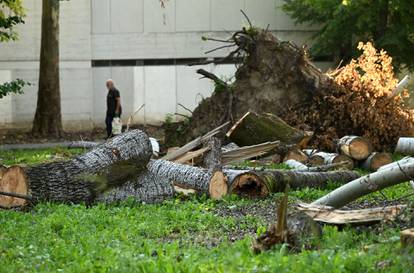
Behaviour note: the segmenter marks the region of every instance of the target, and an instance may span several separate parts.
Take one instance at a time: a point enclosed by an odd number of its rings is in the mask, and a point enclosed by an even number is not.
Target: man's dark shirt
[[[107,115],[111,115],[111,116],[115,115],[117,103],[117,98],[120,98],[120,92],[116,89],[111,89],[108,91],[107,98]],[[121,115],[122,111],[121,105],[118,114]]]

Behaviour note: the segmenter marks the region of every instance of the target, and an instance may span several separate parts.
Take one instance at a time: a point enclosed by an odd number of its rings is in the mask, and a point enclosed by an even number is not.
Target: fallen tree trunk
[[[228,190],[226,178],[221,170],[213,172],[206,169],[176,163],[164,160],[151,160],[147,167],[150,172],[157,176],[166,178],[167,179],[174,184],[182,188],[193,189],[199,192],[209,194],[210,197],[214,199],[219,199],[226,195]]]
[[[354,167],[354,163],[352,159],[345,155],[343,155],[332,153],[318,152],[311,155],[309,161],[310,165],[315,166],[338,163],[343,162],[347,162],[347,164],[348,168],[352,169]]]
[[[276,142],[269,142],[263,143],[256,145],[240,147],[241,148],[236,148],[232,150],[228,150],[222,153],[222,163],[225,164],[229,164],[256,157],[262,156],[271,151],[272,151],[278,147],[280,143],[279,141],[274,141]]]
[[[75,203],[84,202],[89,203],[93,201],[97,195],[110,188],[121,185],[144,170],[151,157],[152,153],[151,145],[147,135],[143,132],[138,130],[134,130],[116,137],[88,152],[67,161],[61,161],[42,164],[28,167],[14,166],[2,171],[3,175],[0,181],[0,192],[9,192],[29,196],[32,202],[45,201]],[[0,197],[0,205],[7,207],[8,206],[23,205],[28,201],[17,198],[4,195]]]
[[[414,155],[414,138],[412,137],[400,137],[398,141],[395,149],[395,153],[397,153],[405,155]]]
[[[335,208],[339,208],[367,194],[395,185],[411,180],[414,174],[414,158],[404,160],[404,165],[398,162],[390,167],[388,167],[355,180],[345,185],[338,188],[312,203],[312,205],[321,205],[330,206]]]
[[[297,170],[307,170],[308,168],[309,167],[304,164],[298,161],[293,159],[290,159],[284,162],[284,164],[285,164],[292,169]]]
[[[294,144],[305,145],[310,138],[310,134],[292,127],[275,115],[269,114],[258,115],[258,114],[251,112],[247,112],[241,119],[237,121],[231,129],[227,132],[226,136],[235,143],[240,146],[249,146],[272,141],[279,141],[285,144]]]
[[[392,159],[391,154],[387,153],[384,153],[374,152],[363,162],[361,163],[361,167],[364,169],[371,171],[376,171],[381,167],[388,164],[392,163]]]
[[[130,198],[138,202],[152,203],[156,203],[161,202],[174,196],[174,187],[166,177],[156,175],[145,169],[141,174],[120,186],[112,189],[107,192],[101,194],[94,200],[97,202],[101,202],[110,203],[123,201]]]
[[[359,177],[358,173],[350,171],[315,172],[310,172],[290,170],[233,170],[225,169],[224,172],[228,178],[229,189],[229,193],[233,193],[245,197],[264,197],[272,193],[284,191],[287,184],[289,184],[289,187],[294,190],[308,187],[311,188],[322,188],[326,186],[328,181],[342,183],[346,183]]]
[[[357,160],[363,160],[367,158],[372,152],[372,146],[370,142],[366,139],[358,136],[344,136],[339,140],[338,145],[338,150],[349,157],[354,159]]]

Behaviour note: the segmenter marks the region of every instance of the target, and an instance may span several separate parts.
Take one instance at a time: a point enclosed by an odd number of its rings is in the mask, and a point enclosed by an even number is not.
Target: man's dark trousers
[[[112,122],[115,116],[115,115],[107,113],[106,115],[106,119],[105,119],[107,135],[108,138],[112,136]]]

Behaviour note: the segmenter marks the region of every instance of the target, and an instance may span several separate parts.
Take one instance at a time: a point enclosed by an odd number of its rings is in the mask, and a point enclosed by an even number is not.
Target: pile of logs
[[[176,187],[191,189],[215,199],[219,199],[228,194],[234,194],[246,197],[264,197],[272,193],[284,191],[288,185],[292,190],[308,187],[324,188],[329,180],[341,183],[352,192],[351,197],[341,191],[317,200],[315,204],[339,207],[360,195],[406,179],[414,167],[413,158],[406,158],[394,164],[389,153],[373,152],[369,140],[356,136],[346,136],[338,140],[337,153],[328,153],[305,148],[312,133],[299,130],[290,126],[276,116],[247,113],[243,118],[234,124],[226,134],[227,138],[218,138],[230,124],[224,124],[165,155],[160,159],[151,159],[154,155],[149,137],[140,130],[129,131],[93,148],[89,151],[70,160],[52,162],[31,166],[0,166],[0,207],[5,208],[12,208],[45,201],[50,202],[78,203],[113,202],[131,198],[141,202],[159,202],[172,197]],[[236,167],[230,164],[248,159],[260,157],[275,158],[276,153],[291,169],[283,170],[266,168]],[[414,140],[401,137],[396,150],[407,154],[414,154]],[[376,173],[360,178],[357,172],[350,171],[355,165]],[[231,142],[222,146],[222,140]],[[370,181],[361,186],[361,181]],[[357,189],[359,194],[353,193]]]

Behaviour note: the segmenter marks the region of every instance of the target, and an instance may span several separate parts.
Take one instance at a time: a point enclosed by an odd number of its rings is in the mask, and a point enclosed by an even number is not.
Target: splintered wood
[[[311,217],[316,221],[325,223],[330,224],[340,225],[353,224],[365,224],[382,221],[392,220],[396,218],[406,206],[404,205],[393,206],[373,208],[366,209],[350,210],[340,210],[325,206],[310,205],[310,204],[301,203],[297,205],[298,210],[304,211],[307,215]]]

